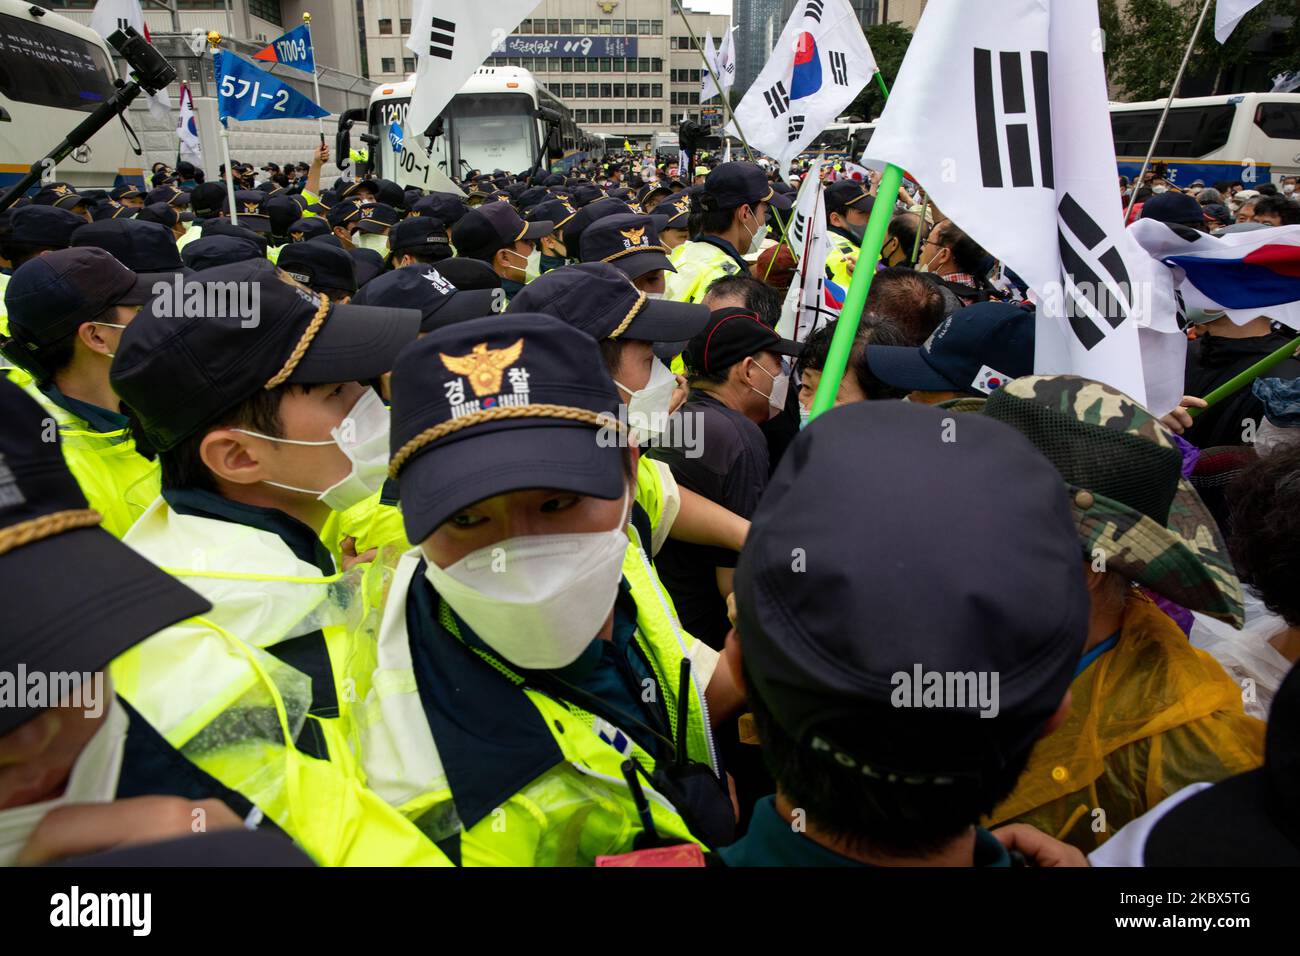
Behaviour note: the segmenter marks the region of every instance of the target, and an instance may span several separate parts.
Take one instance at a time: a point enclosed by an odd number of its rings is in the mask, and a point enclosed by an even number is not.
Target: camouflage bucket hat
[[[1242,589],[1216,524],[1196,492],[1181,473],[1182,455],[1167,428],[1132,399],[1109,386],[1073,375],[1021,377],[992,393],[982,412],[1018,429],[1056,466],[1066,481],[1085,555],[1103,554],[1107,567],[1188,609],[1199,611],[1241,627],[1244,621]]]

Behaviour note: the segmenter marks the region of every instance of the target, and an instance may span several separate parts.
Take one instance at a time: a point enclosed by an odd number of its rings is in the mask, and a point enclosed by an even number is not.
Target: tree
[[[1099,16],[1105,40],[1105,60],[1108,79],[1127,101],[1167,98],[1193,28],[1204,0],[1099,0]],[[1297,0],[1265,0],[1242,20],[1224,45],[1214,39],[1214,16],[1207,15],[1189,62],[1189,72],[1201,75],[1213,75],[1216,88],[1224,71],[1247,61],[1251,55],[1250,45],[1269,27],[1272,17],[1297,14]],[[1287,62],[1297,60],[1293,52],[1271,64],[1274,70],[1288,69]],[[1297,27],[1293,22],[1291,34],[1294,40]]]
[[[911,33],[899,24],[889,23],[866,27],[864,33],[887,87],[892,87],[912,37]],[[879,116],[884,107],[884,98],[876,82],[872,81],[858,96],[846,112],[869,119]]]

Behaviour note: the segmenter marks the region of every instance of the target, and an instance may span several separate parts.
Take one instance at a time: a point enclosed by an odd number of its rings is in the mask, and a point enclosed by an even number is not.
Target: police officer
[[[348,253],[334,244],[332,239],[314,239],[309,241],[292,243],[282,248],[277,265],[298,282],[336,302],[345,303],[357,292],[358,284],[354,261]]]
[[[470,211],[454,225],[451,238],[458,255],[487,262],[500,276],[507,297],[514,296],[522,290],[530,275],[538,273],[540,254],[537,249],[538,240],[555,232],[554,223],[548,220],[524,221],[509,203],[488,202]]]
[[[145,220],[138,218],[104,220],[88,224],[77,230],[73,236],[71,248],[93,247],[103,249],[129,269],[139,274],[187,272],[173,232],[161,222]],[[175,222],[175,214],[167,205],[159,204],[158,210],[169,215]],[[152,210],[146,206],[138,215],[143,216]]]
[[[625,274],[636,288],[652,296],[662,296],[665,290],[665,278],[667,273],[676,271],[669,258],[669,249],[659,241],[656,217],[636,214],[622,214],[603,218],[582,232],[581,248],[582,262],[604,262],[612,265]]]
[[[331,512],[345,509],[376,493],[383,479],[389,413],[366,382],[389,370],[397,351],[414,338],[419,319],[413,311],[340,306],[288,282],[264,259],[198,273],[183,304],[169,290],[150,299],[121,343],[111,371],[113,386],[133,412],[141,432],[159,453],[163,492],[131,530],[126,542],[204,595],[213,607],[206,617],[168,628],[117,660],[112,675],[119,691],[162,735],[206,772],[253,801],[322,863],[439,862],[440,856],[360,785],[350,740],[353,704],[365,695],[367,650],[365,574],[374,568],[352,554],[339,564],[317,538]],[[247,289],[246,298],[221,294],[230,289]],[[200,314],[179,306],[201,301]]]
[[[387,264],[392,268],[397,269],[416,264],[432,264],[452,257],[453,253],[447,228],[443,221],[435,217],[420,215],[406,218],[389,229]]]
[[[50,252],[26,263],[16,271],[5,292],[10,321],[10,336],[0,346],[6,356],[33,377],[26,391],[41,404],[62,436],[65,459],[93,506],[103,516],[105,529],[120,537],[158,494],[157,465],[139,453],[109,378],[110,365],[125,330],[160,276],[137,276],[103,249],[82,247]],[[130,221],[97,225],[133,225]]]
[[[825,187],[824,192],[830,247],[827,259],[827,268],[833,281],[846,289],[851,282],[851,275],[874,201],[862,182],[853,180],[839,180]]]
[[[734,822],[710,728],[735,702],[721,703],[717,692],[732,682],[714,653],[683,633],[643,559],[629,572],[627,524],[632,513],[636,454],[614,422],[620,400],[593,338],[550,316],[522,313],[461,322],[437,330],[404,351],[395,371],[391,475],[399,478],[407,537],[419,546],[402,559],[390,590],[367,713],[379,715],[367,730],[362,749],[367,781],[464,865],[590,865],[596,857],[654,842],[727,842]]]
[[[538,244],[540,255],[538,262],[538,275],[545,274],[555,269],[561,268],[572,260],[572,254],[565,241],[564,230],[570,221],[579,213],[566,199],[554,198],[539,203],[528,210],[523,217],[529,222],[550,221],[554,227],[550,234],[539,237]]]
[[[702,211],[701,234],[673,250],[671,258],[677,272],[668,278],[666,296],[671,300],[701,302],[711,282],[722,276],[746,273],[750,271],[745,255],[757,255],[767,234],[767,213],[770,206],[784,212],[793,205],[788,197],[774,192],[761,168],[755,164],[743,161],[721,164],[708,174],[702,191],[696,193],[693,200]]]

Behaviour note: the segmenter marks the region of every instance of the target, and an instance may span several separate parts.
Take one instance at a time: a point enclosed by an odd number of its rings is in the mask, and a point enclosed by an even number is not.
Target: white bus
[[[475,72],[441,114],[442,132],[431,142],[414,131],[405,131],[416,139],[409,144],[398,130],[404,128],[414,80],[382,85],[371,95],[367,124],[373,140],[369,154],[377,175],[424,189],[447,188],[441,177],[462,178],[471,171],[490,172],[499,168],[513,174],[523,172],[537,162],[542,143],[541,165],[554,171],[565,171],[584,158],[604,154],[603,139],[576,126],[569,109],[524,69],[516,67],[482,67]]]
[[[111,48],[92,30],[69,19],[20,0],[0,0],[0,188],[8,189],[91,112],[113,94],[116,73]],[[139,156],[131,150],[121,123],[116,118],[94,135],[87,145],[65,160],[46,178],[69,182],[75,187],[109,189],[126,182],[144,186],[144,173]]]
[[[1166,164],[1168,181],[1182,187],[1199,178],[1209,185],[1217,181],[1241,181],[1248,185],[1300,174],[1300,93],[1243,93],[1237,94],[1175,99],[1151,162]],[[1165,100],[1111,104],[1111,122],[1119,173],[1132,178],[1138,174],[1154,134]]]

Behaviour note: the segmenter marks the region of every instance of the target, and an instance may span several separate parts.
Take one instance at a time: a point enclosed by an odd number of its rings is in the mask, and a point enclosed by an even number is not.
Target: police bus
[[[446,177],[462,178],[473,170],[489,172],[499,169],[518,174],[534,166],[543,142],[547,145],[540,164],[556,171],[565,171],[588,157],[599,158],[604,152],[604,139],[577,126],[569,109],[523,68],[507,67],[480,67],[452,99],[441,115],[442,128],[432,141],[404,127],[415,80],[386,84],[371,93],[367,124],[372,138],[371,159],[378,175],[427,190],[447,189]]]
[[[1209,186],[1218,181],[1241,181],[1248,185],[1300,174],[1300,93],[1245,93],[1237,94],[1175,99],[1151,162],[1167,165],[1166,179],[1180,188],[1200,178]],[[1132,178],[1139,174],[1166,100],[1111,104],[1111,122],[1119,173]]]
[[[44,155],[113,93],[116,74],[111,48],[90,28],[37,6],[17,0],[0,0],[0,189],[12,186]],[[122,183],[145,184],[140,157],[130,149],[122,124],[114,120],[43,178],[69,182],[77,188],[109,189]]]

